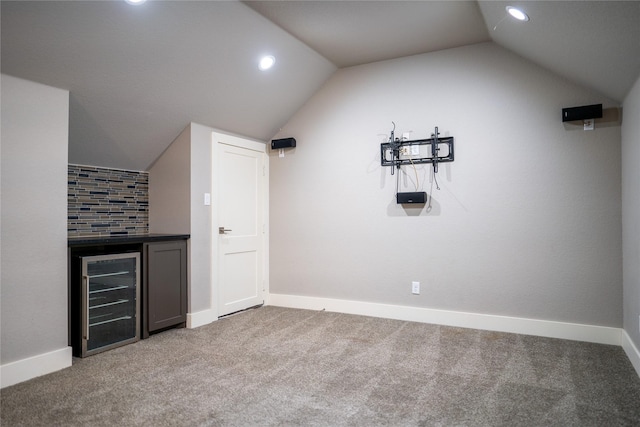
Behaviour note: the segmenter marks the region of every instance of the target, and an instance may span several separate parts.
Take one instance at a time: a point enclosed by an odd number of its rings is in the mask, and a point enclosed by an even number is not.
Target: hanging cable
[[[419,179],[416,166],[411,156],[410,155],[409,159],[413,167],[415,173],[416,179],[415,188],[416,186],[416,192],[419,191]]]
[[[428,195],[427,194],[428,200],[428,205],[426,209],[427,212],[430,212],[432,208],[433,188],[434,182],[436,185],[436,190],[440,190],[439,184],[437,182],[437,175],[435,171],[435,167],[432,167],[431,170],[431,180],[430,189]]]
[[[432,208],[432,201],[433,189],[433,185],[434,181],[432,176],[430,188],[428,195],[428,204],[426,210],[428,212],[430,212]]]

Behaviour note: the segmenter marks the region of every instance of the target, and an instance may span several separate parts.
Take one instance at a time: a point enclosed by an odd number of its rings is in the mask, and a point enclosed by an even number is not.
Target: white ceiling
[[[248,5],[314,49],[340,68],[488,41],[490,37],[476,1],[245,1]]]
[[[141,6],[131,6],[122,1],[1,1],[1,64],[3,73],[70,90],[70,162],[141,170],[146,169],[190,121],[262,140],[269,140],[324,82],[338,68],[492,40],[506,48],[573,81],[621,103],[640,73],[640,1],[479,1],[281,1],[241,2],[149,0]],[[506,17],[506,4],[521,5],[532,19],[525,24]],[[257,70],[257,61],[262,53],[272,53],[277,59],[276,67],[265,74]]]
[[[510,2],[480,1],[479,5],[492,38],[496,43],[556,73],[601,93],[621,103],[640,74],[640,1],[581,1],[516,1]],[[508,3],[520,7],[530,16],[530,21],[524,23],[505,18],[505,7]]]
[[[1,1],[1,64],[3,73],[70,90],[70,139],[69,161],[73,163],[141,170],[145,170],[191,121],[263,140],[269,139],[336,69],[333,64],[240,2],[149,1],[139,6],[132,6],[122,1]],[[258,60],[264,52],[277,56],[277,66],[266,74],[258,70]]]

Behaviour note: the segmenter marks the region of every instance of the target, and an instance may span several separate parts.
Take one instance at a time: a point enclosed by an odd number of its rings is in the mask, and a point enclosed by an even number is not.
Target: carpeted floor
[[[74,362],[73,367],[1,390],[1,426],[297,426],[589,426],[640,425],[640,379],[620,347],[332,313],[271,307],[265,307],[240,313],[196,329],[169,330],[142,341]]]

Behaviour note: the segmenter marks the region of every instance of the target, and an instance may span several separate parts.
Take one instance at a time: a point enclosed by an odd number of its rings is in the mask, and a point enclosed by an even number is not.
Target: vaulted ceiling
[[[190,121],[264,141],[269,140],[338,68],[489,41],[494,42],[566,78],[620,103],[640,74],[640,1],[337,1],[149,1],[136,7],[121,1],[1,1],[1,68],[3,73],[70,90],[70,163],[145,170]],[[530,17],[529,22],[517,22],[506,16],[505,5],[521,6]],[[266,72],[258,71],[257,62],[263,53],[276,56],[276,67]]]

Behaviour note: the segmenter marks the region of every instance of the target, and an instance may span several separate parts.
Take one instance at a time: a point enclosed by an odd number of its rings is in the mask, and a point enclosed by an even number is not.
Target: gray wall
[[[212,128],[191,122],[191,185],[190,189],[191,197],[191,228],[190,251],[191,268],[190,273],[191,292],[190,297],[192,312],[196,312],[210,309],[217,314],[217,306],[212,305],[212,251],[213,239],[211,206],[204,206],[204,193],[212,193]]]
[[[281,157],[271,152],[270,198],[271,256],[271,293],[323,297],[618,327],[622,326],[622,311],[620,126],[599,122],[595,131],[585,132],[581,126],[561,123],[561,108],[602,102],[605,107],[618,107],[613,102],[534,65],[490,42],[476,45],[339,70],[275,137],[296,137],[298,146]],[[407,209],[395,204],[395,176],[380,166],[379,151],[394,122],[397,136],[412,130],[411,139],[427,138],[437,125],[442,136],[455,136],[456,161],[440,167],[438,191],[433,189],[433,210]],[[408,167],[400,182],[405,191],[414,191],[415,171]],[[421,190],[430,191],[429,168],[421,165],[417,168]],[[411,296],[411,281],[422,282],[422,294]]]
[[[212,305],[212,283],[211,276],[212,248],[211,207],[203,204],[204,193],[211,193],[212,173],[212,129],[192,122],[172,143],[149,169],[150,232],[155,233],[185,233],[190,234],[188,255],[189,259],[189,313],[215,309]]]
[[[149,225],[151,233],[190,233],[190,126],[187,126],[154,163],[149,168]]]
[[[623,229],[623,270],[624,292],[624,329],[635,344],[636,348],[640,348],[640,208],[640,77],[624,101],[623,109],[624,119],[622,129],[622,207]]]
[[[1,175],[2,204],[1,209],[1,363],[3,364],[66,348],[68,344],[67,311],[67,172],[69,95],[67,91],[3,75],[1,79],[2,117],[1,138],[2,142]]]

